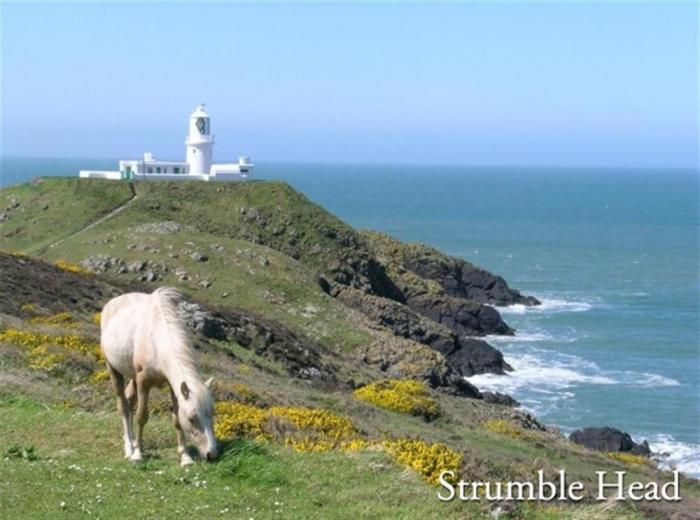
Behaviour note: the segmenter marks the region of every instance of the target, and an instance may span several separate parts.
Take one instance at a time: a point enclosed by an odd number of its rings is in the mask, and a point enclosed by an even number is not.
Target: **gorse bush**
[[[265,410],[253,405],[235,402],[217,402],[215,408],[216,419],[215,422],[214,431],[216,436],[222,438],[248,437],[261,440],[269,438],[269,434],[265,429],[265,424],[268,419],[268,415]]]
[[[30,324],[60,325],[65,326],[69,326],[77,323],[77,321],[70,313],[66,312],[62,312],[49,316],[39,316],[33,317],[28,320]]]
[[[248,404],[260,404],[259,402],[262,398],[248,386],[242,383],[237,383],[226,381],[215,380],[213,386],[213,391],[215,398],[228,401],[233,401]]]
[[[37,307],[37,305],[33,303],[25,303],[21,305],[20,310],[23,312],[28,313],[32,313],[36,311]]]
[[[27,353],[30,367],[50,371],[54,370],[65,360],[69,351],[88,356],[99,362],[103,360],[99,344],[89,338],[74,334],[68,334],[52,335],[43,333],[24,331],[12,328],[0,330],[0,341],[16,345],[24,349]]]
[[[411,380],[388,379],[371,383],[354,391],[354,396],[359,399],[382,408],[423,417],[429,420],[439,416],[441,412],[437,403],[430,395],[424,382]]]
[[[354,451],[370,448],[382,449],[391,455],[397,463],[410,467],[416,471],[431,484],[436,484],[442,471],[453,471],[457,476],[463,456],[440,443],[429,444],[419,439],[389,439],[381,441],[372,441],[361,437],[360,432],[349,419],[326,410],[302,407],[283,407],[277,406],[266,409],[247,404],[235,402],[221,402],[216,405],[215,435],[221,438],[245,437],[281,443],[299,452],[326,452],[331,450]]]
[[[356,448],[359,444],[358,431],[349,419],[325,410],[301,407],[273,407],[266,409],[249,404],[234,402],[221,402],[216,404],[215,434],[220,438],[248,437],[260,440],[277,440],[299,451],[328,451],[332,449],[345,449]]]
[[[398,439],[396,440],[385,440],[382,444],[387,451],[392,455],[397,462],[412,468],[432,484],[437,484],[442,473],[446,471],[453,471],[457,475],[462,462],[462,455],[452,450],[441,443],[429,444],[419,439]]]
[[[74,273],[81,274],[89,274],[91,272],[77,264],[64,260],[57,260],[54,265],[62,270]]]
[[[650,459],[643,456],[630,453],[620,452],[607,452],[606,455],[611,458],[618,461],[629,465],[633,465],[637,466],[642,465],[646,465],[650,463]]]
[[[502,419],[493,419],[485,421],[482,425],[486,430],[513,438],[525,440],[536,440],[540,438],[540,436],[534,432],[526,430],[510,421]]]
[[[358,435],[358,431],[353,424],[348,418],[340,416],[326,410],[301,407],[273,407],[269,409],[270,415],[279,418],[285,419],[304,432],[312,432],[318,436],[331,441],[339,441],[351,439]]]

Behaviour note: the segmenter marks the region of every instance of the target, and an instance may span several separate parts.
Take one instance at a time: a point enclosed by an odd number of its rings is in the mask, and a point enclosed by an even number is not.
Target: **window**
[[[180,171],[179,167],[174,167],[173,170],[175,174],[179,174],[180,173],[179,169]]]
[[[161,167],[157,167],[156,169],[156,173],[160,174],[161,172]]]
[[[147,172],[149,173],[153,173],[153,171],[152,167],[148,167]]]

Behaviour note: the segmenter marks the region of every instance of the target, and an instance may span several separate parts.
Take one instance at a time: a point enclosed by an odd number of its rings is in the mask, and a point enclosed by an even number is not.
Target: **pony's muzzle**
[[[216,460],[218,456],[217,450],[211,450],[206,453],[206,459],[211,462],[212,461]]]

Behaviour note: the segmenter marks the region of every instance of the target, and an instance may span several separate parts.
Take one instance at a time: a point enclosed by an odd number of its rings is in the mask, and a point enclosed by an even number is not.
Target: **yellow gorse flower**
[[[89,274],[91,272],[77,264],[64,260],[57,260],[54,265],[59,268],[66,271],[79,274]]]
[[[57,325],[61,325],[65,326],[75,324],[76,320],[70,313],[66,312],[63,312],[49,316],[38,316],[28,319],[29,323],[34,324]]]
[[[430,419],[437,417],[441,412],[437,403],[430,395],[424,382],[411,380],[388,379],[374,382],[354,391],[354,397],[379,407],[395,411],[424,417]]]
[[[636,466],[649,464],[649,459],[643,456],[629,453],[619,452],[607,452],[606,455],[611,458],[629,465],[636,465]]]
[[[430,444],[420,439],[395,439],[380,441],[372,441],[362,438],[359,432],[350,419],[326,410],[302,407],[285,407],[277,406],[265,409],[253,405],[228,401],[217,403],[216,408],[215,434],[221,438],[243,436],[260,440],[277,441],[297,451],[310,453],[325,452],[332,450],[355,451],[376,447],[383,449],[399,463],[415,470],[431,484],[437,484],[440,474],[444,471],[453,471],[457,475],[462,462],[462,455],[439,443]],[[283,430],[282,435],[275,427],[275,421],[285,421],[292,424],[296,429],[292,431]]]
[[[333,449],[357,448],[360,434],[349,419],[335,414],[326,410],[302,407],[282,407],[278,406],[265,409],[249,404],[228,401],[216,403],[215,435],[223,438],[243,436],[264,440],[270,440],[281,435],[273,423],[280,421],[292,424],[293,430],[288,431],[284,430],[281,434],[284,443],[298,451],[327,451]]]
[[[463,459],[462,455],[452,450],[440,442],[431,444],[419,439],[384,440],[382,445],[393,457],[398,462],[412,468],[432,484],[437,484],[441,474],[446,471],[452,471],[457,475]]]
[[[88,338],[74,334],[51,335],[43,333],[24,331],[11,328],[0,331],[0,341],[10,343],[21,347],[27,351],[29,362],[32,368],[51,370],[55,368],[66,359],[66,352],[60,351],[72,351],[91,357],[97,361],[102,361],[102,354],[99,344]],[[59,347],[57,351],[49,350],[49,347]]]
[[[510,421],[502,419],[491,419],[482,423],[483,427],[489,431],[513,438],[527,440],[536,440],[540,438],[538,434],[534,432],[526,430],[518,425],[515,424]]]

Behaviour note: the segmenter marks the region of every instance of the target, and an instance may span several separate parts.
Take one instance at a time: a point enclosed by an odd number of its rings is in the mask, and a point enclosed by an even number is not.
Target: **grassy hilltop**
[[[577,446],[519,409],[504,405],[463,381],[464,374],[509,369],[498,352],[476,336],[513,332],[489,304],[536,303],[497,276],[424,246],[404,244],[378,233],[357,231],[280,182],[228,183],[127,183],[56,178],[0,189],[0,436],[3,445],[0,516],[9,518],[150,516],[169,517],[186,514],[196,518],[489,518],[496,503],[439,503],[434,479],[441,469],[452,469],[467,480],[530,480],[542,467],[550,477],[564,467],[570,478],[592,483],[596,470],[624,470],[641,481],[664,479],[668,476],[646,461],[591,452]],[[164,284],[180,287],[189,303],[181,309],[193,332],[201,373],[216,376],[217,433],[226,448],[219,462],[179,468],[165,391],[151,393],[151,417],[145,433],[146,462],[136,466],[122,459],[120,423],[100,356],[96,314],[110,297],[132,290],[151,290]],[[683,481],[684,502],[677,504],[501,504],[503,518],[636,518],[677,515],[691,519],[700,491],[693,481]]]

